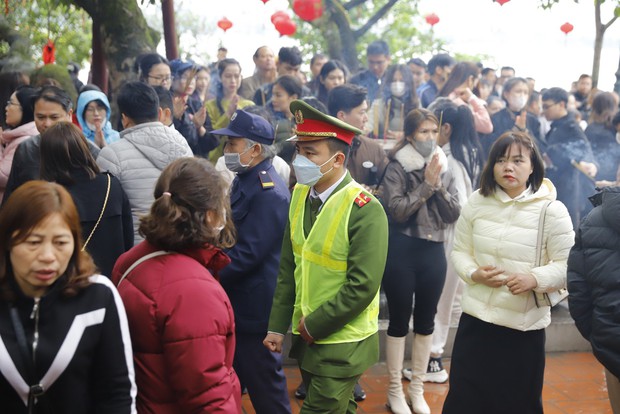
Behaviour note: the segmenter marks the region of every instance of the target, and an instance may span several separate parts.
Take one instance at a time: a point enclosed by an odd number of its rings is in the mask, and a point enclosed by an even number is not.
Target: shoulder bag
[[[116,287],[120,286],[121,282],[128,276],[128,274],[140,264],[145,261],[158,256],[167,255],[172,253],[172,252],[161,250],[160,250],[148,254],[142,257],[137,260],[124,272],[119,281]]]
[[[564,287],[556,291],[545,293],[533,291],[535,302],[537,307],[546,307],[544,306],[553,307],[563,300],[567,298],[568,294],[568,290]],[[536,253],[535,267],[542,266],[543,250],[546,246],[544,240],[544,227],[547,208],[551,203],[551,201],[546,201],[542,208],[539,220]]]
[[[85,251],[88,244],[96,230],[102,218],[105,211],[107,205],[110,192],[111,183],[111,179],[110,174],[106,174],[107,178],[107,188],[102,208],[98,219],[85,242],[82,247],[81,251]]]

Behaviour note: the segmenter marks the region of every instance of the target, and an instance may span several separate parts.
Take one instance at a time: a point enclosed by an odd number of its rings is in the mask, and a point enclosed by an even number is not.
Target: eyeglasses
[[[147,77],[152,79],[161,84],[161,83],[165,83],[170,82],[172,78],[171,77],[170,75],[166,76],[154,76],[148,75]]]
[[[106,113],[106,109],[102,107],[87,107],[85,111],[86,112],[94,114],[99,113]]]
[[[6,103],[6,106],[12,106],[10,105],[18,106],[22,106],[18,103],[14,102],[10,100],[9,99]]]
[[[555,102],[551,104],[543,104],[542,107],[543,110],[547,110],[548,109],[555,105],[556,105],[560,102]]]

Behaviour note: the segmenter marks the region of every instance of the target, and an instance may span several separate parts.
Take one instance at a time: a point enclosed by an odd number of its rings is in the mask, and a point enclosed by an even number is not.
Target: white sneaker
[[[441,357],[438,358],[430,357],[425,378],[425,382],[440,383],[445,383],[448,379],[448,373],[444,368],[442,362]]]
[[[405,379],[409,381],[411,381],[412,375],[412,369],[410,368],[404,368],[402,371],[402,375],[403,379]]]

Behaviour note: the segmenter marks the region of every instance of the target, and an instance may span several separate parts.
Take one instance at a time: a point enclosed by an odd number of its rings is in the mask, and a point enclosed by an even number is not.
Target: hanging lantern
[[[275,28],[280,34],[280,36],[290,36],[294,34],[296,30],[296,24],[289,18],[284,18],[283,17],[275,19],[274,24]]]
[[[52,40],[50,39],[49,38],[46,44],[43,48],[43,56],[42,54],[44,65],[56,63],[55,62],[55,50],[56,52],[55,46]]]
[[[426,22],[432,26],[430,27],[432,27],[440,21],[439,17],[434,13],[431,13],[425,17]]]
[[[233,26],[233,24],[230,20],[225,17],[224,17],[217,22],[218,27],[222,29],[225,32]]]
[[[276,20],[281,18],[290,19],[290,16],[284,11],[276,11],[271,17],[271,21],[275,26],[275,22]]]
[[[561,31],[566,35],[568,35],[574,28],[574,26],[568,22],[566,22],[560,26]]]
[[[493,0],[496,2],[500,4],[500,6],[503,6],[504,4],[509,2],[511,0]]]
[[[317,19],[321,17],[323,13],[323,7],[322,0],[294,0],[293,5],[293,11],[303,20],[308,21],[312,21]]]
[[[270,0],[260,0],[264,3],[262,4],[265,4]]]

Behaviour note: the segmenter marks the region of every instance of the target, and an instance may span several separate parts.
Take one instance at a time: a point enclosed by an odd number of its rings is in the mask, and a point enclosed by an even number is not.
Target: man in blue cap
[[[220,272],[220,280],[230,299],[235,314],[236,330],[236,346],[234,365],[242,387],[246,387],[256,413],[274,414],[291,412],[281,355],[266,349],[262,342],[265,336],[277,278],[282,240],[287,220],[290,196],[287,186],[275,170],[271,160],[275,154],[274,142],[275,132],[270,123],[262,117],[238,109],[233,115],[227,128],[215,130],[211,133],[228,137],[224,147],[224,155],[227,168],[237,174],[232,184],[231,199],[232,218],[237,230],[237,244],[227,252],[232,262]]]

